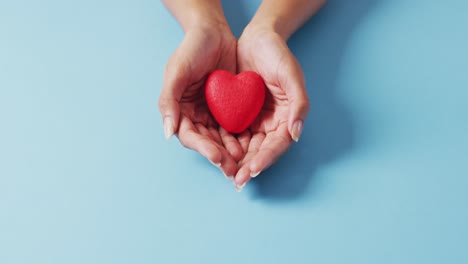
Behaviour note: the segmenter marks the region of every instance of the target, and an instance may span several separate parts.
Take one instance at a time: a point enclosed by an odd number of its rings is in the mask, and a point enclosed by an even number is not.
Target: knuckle
[[[179,135],[179,140],[182,146],[185,148],[189,149],[189,146],[187,142],[184,137],[180,137]]]
[[[309,112],[310,108],[310,103],[307,97],[304,97],[296,101],[297,108],[297,112],[301,114],[302,113],[307,114]]]
[[[160,109],[162,109],[166,108],[169,104],[168,99],[165,98],[161,96],[158,101],[158,105]]]
[[[181,79],[188,74],[189,65],[188,64],[185,59],[180,59],[179,56],[174,55],[174,56],[170,58],[165,67],[165,71],[164,76],[170,81],[175,81],[179,79]]]
[[[161,111],[164,107],[165,107],[166,103],[164,99],[163,98],[159,98],[158,102],[158,106]]]
[[[165,114],[168,109],[169,105],[169,103],[167,99],[160,98],[158,102],[158,107],[161,114]]]

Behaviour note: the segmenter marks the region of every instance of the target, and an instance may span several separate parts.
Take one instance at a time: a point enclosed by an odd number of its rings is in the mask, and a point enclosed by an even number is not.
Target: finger
[[[233,182],[235,188],[237,192],[241,192],[242,190],[245,186],[250,180],[251,179],[250,174],[250,170],[249,166],[250,162],[249,161],[245,161],[243,166],[240,167],[234,179],[235,179]]]
[[[243,152],[245,155],[248,151],[248,149],[251,139],[251,134],[249,130],[246,130],[237,137],[238,142],[239,142]]]
[[[215,141],[212,135],[206,126],[200,123],[195,123],[195,126],[198,132],[202,135],[207,137],[216,142],[216,139]]]
[[[288,116],[288,130],[292,139],[297,142],[302,133],[303,125],[310,108],[310,105],[305,84],[304,74],[299,63],[291,53],[289,57],[289,62],[285,63],[288,65],[279,77],[280,81],[280,85],[285,91],[287,95],[289,104],[290,104]]]
[[[292,140],[288,133],[287,128],[285,124],[276,131],[268,134],[259,149],[255,156],[251,159],[250,164],[251,177],[256,177],[263,171],[272,165],[281,155],[287,151],[292,142]]]
[[[290,105],[288,121],[288,131],[292,139],[296,142],[298,142],[303,130],[304,122],[310,107],[307,97],[301,97],[299,98],[294,98],[290,100]]]
[[[242,166],[254,156],[258,151],[262,143],[265,138],[265,134],[263,133],[257,133],[253,135],[249,143],[248,149],[246,154],[245,155],[245,156],[239,163],[240,168]]]
[[[178,137],[182,145],[187,148],[191,149],[198,152],[216,166],[220,166],[223,158],[221,152],[214,141],[210,138],[200,133],[189,118],[182,116],[181,119]]]
[[[214,164],[222,171],[226,178],[230,179],[234,177],[234,176],[237,172],[238,168],[237,163],[234,159],[224,147],[220,144],[216,143],[217,146],[222,156],[220,164]],[[203,125],[199,123],[198,123],[194,126],[199,130],[200,134],[216,142],[217,141],[212,138],[216,137],[211,130],[207,128]],[[221,142],[221,140],[219,134],[216,136],[218,137],[220,142]]]
[[[220,146],[220,150],[222,154],[221,170],[226,178],[229,179],[233,179],[236,174],[238,171],[238,167],[237,163],[231,155],[224,147]]]
[[[243,188],[251,178],[250,164],[251,160],[255,156],[259,149],[262,143],[265,138],[265,134],[259,133],[253,136],[250,142],[249,146],[248,151],[243,159],[239,165],[240,167],[234,179],[234,185],[237,191],[241,191]]]
[[[181,60],[178,52],[176,51],[167,64],[166,67],[163,79],[163,85],[159,100],[159,109],[163,119],[164,130],[166,138],[169,139],[172,135],[178,131],[179,117],[180,114],[179,103],[184,90],[188,87],[190,75],[190,71],[188,65]]]
[[[220,134],[216,128],[212,127],[211,127],[208,129],[210,133],[211,134],[213,139],[220,145],[222,146],[223,144],[223,142]]]
[[[221,136],[222,142],[224,146],[237,163],[243,156],[243,151],[241,146],[238,140],[231,134],[221,127],[219,129],[219,135]]]
[[[179,121],[179,113],[180,113],[178,101],[174,99],[160,97],[159,102],[159,107],[161,115],[162,115],[163,123],[165,138],[168,139],[177,132],[178,128],[177,125]]]

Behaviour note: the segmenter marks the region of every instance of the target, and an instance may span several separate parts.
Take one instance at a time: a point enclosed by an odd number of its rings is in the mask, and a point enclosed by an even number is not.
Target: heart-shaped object
[[[239,74],[235,75],[223,70],[215,70],[208,77],[205,84],[205,96],[207,104],[213,116],[220,125],[228,132],[236,134],[240,133],[247,129],[253,122],[261,110],[264,103],[266,90],[264,82],[261,76],[252,71],[246,71]]]

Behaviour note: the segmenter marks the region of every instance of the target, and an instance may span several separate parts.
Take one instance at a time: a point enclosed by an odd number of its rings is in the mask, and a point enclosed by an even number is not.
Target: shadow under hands
[[[305,74],[308,92],[311,103],[311,110],[305,124],[303,133],[299,143],[293,145],[288,152],[274,165],[251,182],[255,190],[254,196],[261,199],[282,200],[288,200],[297,198],[305,193],[320,168],[340,158],[352,149],[354,144],[354,128],[351,116],[337,95],[337,87],[336,80],[340,70],[341,60],[354,29],[359,22],[379,0],[357,0],[353,1],[343,0],[330,0],[324,8],[290,39],[289,46],[298,59],[302,66]],[[312,193],[318,191],[316,179]]]

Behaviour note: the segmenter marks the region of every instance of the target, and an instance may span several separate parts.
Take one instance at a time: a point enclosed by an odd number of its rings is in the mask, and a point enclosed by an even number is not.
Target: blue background
[[[165,63],[183,37],[183,32],[159,1],[141,0],[74,0],[14,1],[0,0],[0,264],[36,263],[377,263],[468,263],[468,48],[468,2],[463,0],[438,1],[434,0],[333,0],[290,40],[290,46],[305,70],[312,106],[303,136],[277,164],[250,183],[242,193],[236,193],[218,170],[197,154],[181,147],[176,139],[165,142],[157,104]],[[227,16],[236,35],[240,34],[260,1],[225,1]]]

